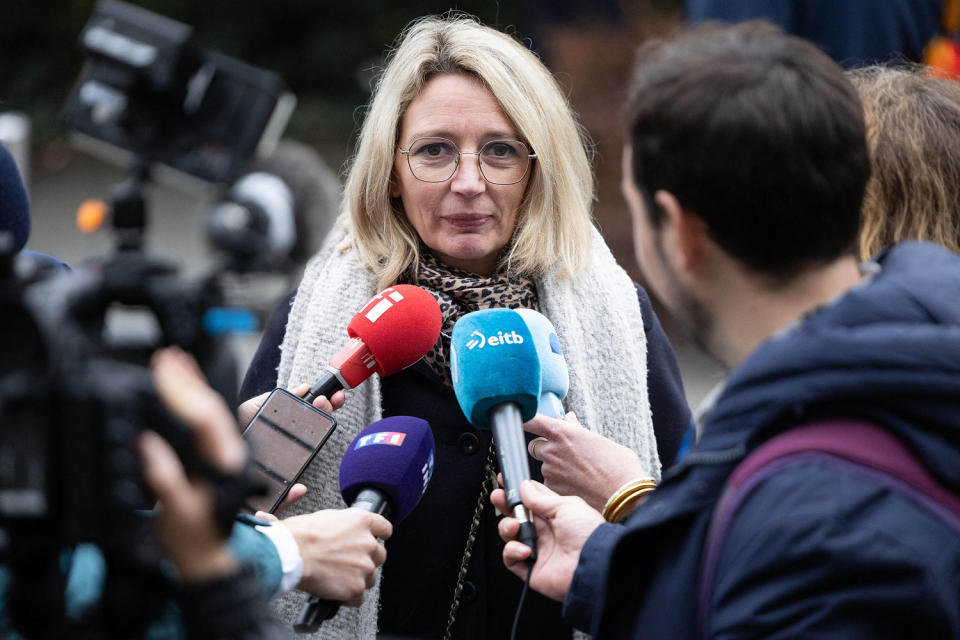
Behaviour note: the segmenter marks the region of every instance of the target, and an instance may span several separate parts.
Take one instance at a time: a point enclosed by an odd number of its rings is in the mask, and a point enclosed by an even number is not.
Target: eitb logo
[[[468,349],[483,348],[487,345],[492,346],[498,346],[504,344],[521,344],[524,342],[523,337],[514,331],[505,334],[501,331],[496,335],[488,337],[478,331],[475,330],[470,333],[470,338],[465,345]]]

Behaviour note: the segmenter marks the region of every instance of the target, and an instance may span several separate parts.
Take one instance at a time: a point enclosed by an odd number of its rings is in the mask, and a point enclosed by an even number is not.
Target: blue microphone
[[[564,418],[565,412],[562,401],[569,389],[569,373],[555,328],[547,317],[533,309],[516,309],[517,313],[522,317],[531,333],[541,366],[541,393],[537,412],[554,418]]]
[[[508,508],[520,523],[519,541],[531,548],[530,563],[536,561],[536,531],[530,515],[519,496],[520,483],[530,478],[529,463],[522,424],[536,415],[541,389],[541,368],[533,338],[523,318],[517,311],[508,309],[488,309],[465,314],[454,325],[451,340],[451,373],[455,395],[467,419],[476,429],[491,429],[504,484]]]

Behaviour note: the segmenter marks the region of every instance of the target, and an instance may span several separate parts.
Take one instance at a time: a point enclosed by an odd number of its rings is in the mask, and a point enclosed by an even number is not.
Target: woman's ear
[[[658,190],[654,195],[654,202],[662,209],[664,216],[663,224],[665,227],[663,237],[673,246],[665,247],[667,254],[671,256],[676,268],[682,272],[688,272],[700,268],[705,260],[704,250],[707,237],[705,224],[696,214],[685,208],[671,192],[664,190]]]

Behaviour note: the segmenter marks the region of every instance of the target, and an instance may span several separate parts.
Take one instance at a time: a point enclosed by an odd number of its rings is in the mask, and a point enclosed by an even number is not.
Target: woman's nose
[[[454,192],[466,195],[475,195],[482,192],[486,189],[486,182],[480,170],[476,155],[472,154],[462,154],[461,158],[455,173],[452,179],[451,187]]]

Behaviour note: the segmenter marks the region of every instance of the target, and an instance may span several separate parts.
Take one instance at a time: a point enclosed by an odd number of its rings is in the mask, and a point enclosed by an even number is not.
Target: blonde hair
[[[923,67],[892,67],[874,66],[850,72],[864,106],[872,174],[867,186],[861,215],[860,258],[867,259],[884,247],[909,239],[932,241],[960,253],[960,84],[953,80],[934,77]]]
[[[406,217],[399,199],[392,199],[389,193],[401,116],[431,77],[442,74],[465,74],[478,78],[491,92],[537,158],[531,162],[531,174],[510,243],[498,267],[520,275],[536,277],[558,263],[566,276],[577,272],[588,261],[594,184],[587,138],[553,76],[533,53],[512,37],[483,25],[467,15],[453,13],[419,19],[405,29],[376,83],[346,182],[340,216],[341,224],[349,219],[353,232],[353,244],[364,264],[378,277],[381,288],[396,282],[404,272],[416,267],[419,257],[419,237]]]

